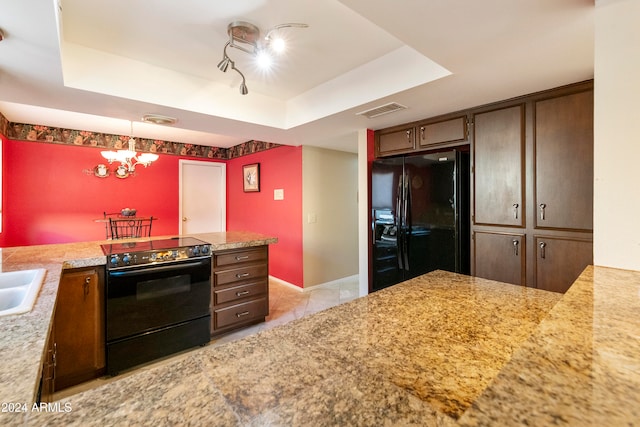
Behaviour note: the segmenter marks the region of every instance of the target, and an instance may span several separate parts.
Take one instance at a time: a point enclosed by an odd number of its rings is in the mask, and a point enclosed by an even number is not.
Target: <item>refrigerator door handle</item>
[[[403,187],[402,182],[402,177],[399,178],[398,183],[396,202],[396,208],[394,218],[395,223],[396,227],[396,252],[398,264],[398,267],[401,271],[403,268],[403,250],[402,245],[403,237],[402,208],[402,197],[403,199],[402,191]]]
[[[408,170],[405,174],[404,183],[403,212],[403,233],[402,231],[403,239],[403,265],[405,270],[409,271],[410,268],[409,263],[409,248],[411,228],[411,219],[410,214],[411,205],[410,178]]]

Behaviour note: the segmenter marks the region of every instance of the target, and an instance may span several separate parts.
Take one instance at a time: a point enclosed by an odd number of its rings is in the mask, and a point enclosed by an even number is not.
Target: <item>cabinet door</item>
[[[593,228],[593,90],[539,101],[535,105],[535,178],[536,228],[558,228],[589,231]]]
[[[104,293],[103,282],[97,269],[64,272],[61,279],[58,295],[54,325],[56,333],[57,360],[55,385],[58,390],[100,376],[105,366],[104,305]]]
[[[418,143],[420,147],[430,147],[444,144],[448,144],[465,141],[467,138],[467,121],[466,116],[462,116],[456,118],[418,125]]]
[[[55,376],[56,354],[55,329],[55,324],[50,332],[46,342],[46,351],[43,363],[40,389],[39,391],[38,402],[53,402],[53,394],[55,390]]]
[[[376,155],[380,156],[396,154],[405,152],[409,152],[415,149],[415,131],[413,127],[404,127],[400,128],[393,128],[381,131],[376,134]]]
[[[525,285],[525,236],[521,234],[516,234],[476,231],[474,234],[474,275],[480,277],[512,284],[521,285]]]
[[[537,253],[536,258],[536,288],[562,293],[566,292],[583,270],[589,265],[593,263],[593,245],[591,241],[538,236],[535,241]]]
[[[524,126],[524,105],[518,105],[512,107],[476,114],[474,118],[474,211],[474,223],[481,224],[515,226],[522,227],[524,223],[524,145],[525,141]]]

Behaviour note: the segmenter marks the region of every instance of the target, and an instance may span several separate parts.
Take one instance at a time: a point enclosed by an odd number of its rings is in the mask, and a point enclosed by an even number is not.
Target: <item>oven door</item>
[[[106,324],[106,338],[107,342],[155,330],[210,315],[211,283],[211,258],[207,257],[154,266],[141,266],[107,271]]]

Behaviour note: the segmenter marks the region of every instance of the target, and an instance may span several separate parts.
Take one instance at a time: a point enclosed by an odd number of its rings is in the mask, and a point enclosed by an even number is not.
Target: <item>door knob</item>
[[[187,220],[187,217],[183,217],[182,220],[184,222],[188,221]]]

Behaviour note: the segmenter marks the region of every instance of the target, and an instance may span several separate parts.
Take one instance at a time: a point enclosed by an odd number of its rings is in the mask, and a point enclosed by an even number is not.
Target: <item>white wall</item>
[[[302,155],[302,188],[303,240],[303,280],[305,288],[337,280],[358,274],[358,206],[357,201],[358,179],[358,167],[356,154],[307,146],[303,146]]]
[[[368,237],[371,229],[371,225],[369,221],[368,196],[368,146],[367,129],[362,129],[358,131],[358,193],[359,197],[358,210],[358,238],[359,260],[359,296],[363,296],[368,294],[369,286],[369,273],[368,256],[369,246]]]
[[[640,134],[638,130],[640,116],[640,0],[598,0],[596,4],[595,23],[595,61],[594,82],[595,86],[594,159],[594,265],[636,270],[640,270]]]

